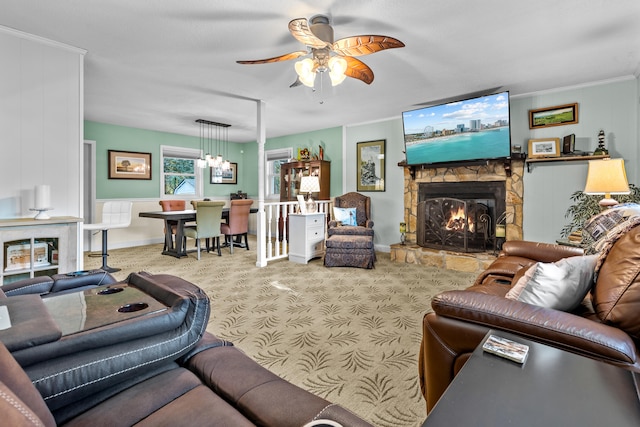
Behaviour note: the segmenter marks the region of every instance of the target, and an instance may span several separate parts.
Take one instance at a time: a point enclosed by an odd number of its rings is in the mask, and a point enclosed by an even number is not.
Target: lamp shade
[[[610,197],[611,194],[629,194],[630,190],[627,179],[623,159],[605,159],[599,160],[589,161],[587,179],[584,191],[585,194],[594,195],[605,195],[605,199],[602,200],[600,204],[604,206],[614,204],[618,202],[608,203],[602,203],[611,198]]]
[[[605,159],[601,160],[588,161],[588,173],[584,193],[592,195],[603,194],[629,194],[630,190],[627,179],[623,159]]]
[[[300,189],[300,193],[308,193],[319,192],[320,190],[319,178],[316,176],[303,176],[301,179]]]

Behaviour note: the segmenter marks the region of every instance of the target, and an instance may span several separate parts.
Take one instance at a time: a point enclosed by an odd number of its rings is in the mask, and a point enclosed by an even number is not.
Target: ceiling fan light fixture
[[[300,81],[306,86],[310,87],[314,87],[314,82],[316,74],[314,68],[316,63],[310,58],[306,58],[295,63],[295,70],[298,76]]]
[[[330,70],[329,74],[332,84],[332,86],[336,86],[340,84],[344,81],[346,77],[345,73],[347,68],[347,60],[340,56],[334,56],[329,59],[328,64]]]

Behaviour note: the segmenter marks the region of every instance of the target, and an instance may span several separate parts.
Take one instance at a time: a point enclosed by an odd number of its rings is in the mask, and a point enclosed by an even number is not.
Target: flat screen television
[[[509,91],[497,93],[402,112],[406,159],[408,165],[456,163],[505,158],[509,157],[511,153],[509,103]]]

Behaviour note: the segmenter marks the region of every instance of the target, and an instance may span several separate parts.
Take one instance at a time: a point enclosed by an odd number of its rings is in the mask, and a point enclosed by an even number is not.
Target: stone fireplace
[[[404,169],[404,221],[406,225],[406,245],[395,244],[391,246],[391,259],[397,262],[415,263],[466,271],[482,271],[495,257],[492,237],[495,233],[496,219],[504,214],[502,223],[506,226],[506,240],[522,240],[522,212],[524,163],[521,159],[509,161],[489,161],[485,164],[453,167],[433,168],[401,165]],[[479,231],[489,237],[486,248],[476,248],[472,251],[466,251],[462,248],[453,248],[447,245],[437,248],[418,245],[418,224],[425,220],[422,202],[434,198],[449,198],[473,202],[485,206],[491,221],[480,225]],[[423,245],[424,235],[419,237]],[[420,234],[425,232],[420,227]],[[458,184],[451,187],[447,184]],[[471,190],[477,194],[471,195]]]
[[[422,247],[453,250],[463,252],[472,252],[485,251],[492,248],[496,220],[505,214],[505,181],[477,181],[475,182],[431,182],[418,184],[418,197],[416,231],[416,243]]]

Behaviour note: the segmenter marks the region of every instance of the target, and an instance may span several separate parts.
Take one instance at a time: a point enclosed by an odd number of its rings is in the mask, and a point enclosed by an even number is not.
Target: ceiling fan
[[[373,83],[374,77],[373,71],[364,63],[354,57],[378,52],[387,49],[405,47],[404,43],[392,37],[376,35],[367,35],[353,36],[340,39],[334,42],[334,33],[328,17],[324,15],[316,15],[310,19],[300,18],[290,21],[288,25],[289,30],[294,38],[307,46],[309,50],[302,50],[267,59],[242,61],[236,61],[240,64],[262,64],[289,60],[308,56],[294,65],[299,78],[290,87],[297,86],[301,83],[310,87],[314,87],[314,80],[317,73],[328,72],[333,86],[339,84],[347,77],[355,78],[369,84]]]

